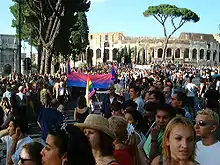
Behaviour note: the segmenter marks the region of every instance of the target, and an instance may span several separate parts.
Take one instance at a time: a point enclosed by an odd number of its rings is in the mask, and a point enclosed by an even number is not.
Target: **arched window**
[[[184,53],[184,58],[189,58],[189,49],[187,48],[185,48]]]
[[[195,60],[197,59],[197,49],[193,49],[193,53],[192,51],[193,55],[192,53],[192,59]]]
[[[175,58],[180,58],[180,49],[179,48],[175,50]]]
[[[167,58],[171,57],[172,55],[172,50],[173,49],[169,48],[167,50]]]
[[[162,58],[163,54],[163,49],[159,48],[161,49],[158,49],[158,58]]]

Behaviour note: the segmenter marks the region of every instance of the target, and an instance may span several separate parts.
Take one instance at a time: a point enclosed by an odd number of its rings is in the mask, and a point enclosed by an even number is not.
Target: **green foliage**
[[[36,47],[38,46],[39,42],[39,38],[37,30],[32,26],[30,22],[31,22],[36,25],[37,24],[37,20],[31,12],[28,7],[26,0],[23,0],[21,6],[22,10],[21,27],[21,39],[27,41],[28,41],[28,43]],[[18,3],[13,3],[15,4],[10,7],[10,10],[14,18],[13,17],[12,23],[12,27],[15,28],[16,28],[16,34],[18,37],[18,32],[19,18],[18,7]],[[16,2],[15,0],[14,2]]]
[[[162,25],[164,33],[165,39],[163,54],[163,60],[164,60],[168,42],[172,35],[187,22],[189,22],[191,21],[195,23],[199,21],[200,19],[198,15],[189,9],[185,8],[179,8],[173,5],[165,4],[160,4],[162,5],[154,6],[149,6],[148,9],[142,14],[146,17],[152,16]],[[167,21],[170,21],[170,23],[173,28],[170,34],[167,33],[167,24],[166,26]]]
[[[76,30],[72,31],[72,33],[70,39],[70,47],[72,54],[77,55],[79,55],[86,52],[86,49],[89,44],[88,36],[89,32],[89,28],[87,22],[87,17],[85,13],[86,12],[79,12],[77,17],[77,21],[75,25],[74,25]]]
[[[200,18],[199,17],[197,14],[190,10],[186,8],[179,8],[173,5],[166,4],[162,4],[158,6],[149,6],[147,10],[143,13],[145,17],[154,16],[161,24],[165,22],[169,16],[170,17],[172,18],[170,19],[181,18],[181,21],[185,21],[187,22],[189,21],[198,22]]]
[[[70,37],[73,31],[77,29],[75,25],[77,21],[78,12],[83,12],[88,11],[91,3],[86,0],[79,0],[75,1],[65,0],[39,0],[41,1],[33,0],[22,0],[23,18],[22,20],[23,24],[28,24],[23,26],[23,30],[25,34],[23,34],[23,38],[30,38],[30,29],[32,29],[32,33],[38,34],[31,38],[37,39],[42,45],[45,50],[43,52],[41,58],[41,73],[50,73],[51,59],[53,55],[62,55],[65,57],[70,54],[71,50],[70,41]],[[17,2],[11,10],[16,20],[13,21],[15,27],[17,27],[18,17],[17,6],[16,8]]]

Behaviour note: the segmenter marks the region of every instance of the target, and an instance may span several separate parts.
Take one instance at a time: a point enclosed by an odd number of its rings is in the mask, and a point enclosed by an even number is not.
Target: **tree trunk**
[[[37,69],[38,73],[40,73],[41,59],[42,54],[43,50],[42,44],[41,43],[38,47],[38,51],[37,62]]]
[[[55,70],[56,60],[54,56],[52,56],[51,70],[51,75],[54,75],[55,74]]]
[[[51,66],[52,55],[50,49],[51,48],[48,48],[45,53],[45,74],[50,74]]]
[[[45,69],[44,71],[45,65],[45,59],[46,49],[44,46],[43,49],[41,56],[41,61],[40,70],[40,74],[44,74],[44,73]]]
[[[164,45],[163,55],[162,62],[165,62],[166,60],[166,52],[168,43],[168,39],[166,37]]]

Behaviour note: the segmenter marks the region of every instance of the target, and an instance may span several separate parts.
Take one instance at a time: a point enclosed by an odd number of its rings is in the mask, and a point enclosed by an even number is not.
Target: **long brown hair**
[[[167,160],[168,161],[172,160],[171,159],[171,152],[169,146],[167,146],[166,142],[168,141],[170,134],[172,130],[175,126],[181,124],[179,125],[183,125],[187,127],[192,131],[193,137],[193,148],[192,155],[190,155],[189,159],[190,161],[194,161],[195,159],[196,142],[196,133],[194,129],[193,125],[189,120],[184,117],[176,117],[174,118],[169,122],[167,126],[164,134],[162,146],[163,146],[163,154]]]

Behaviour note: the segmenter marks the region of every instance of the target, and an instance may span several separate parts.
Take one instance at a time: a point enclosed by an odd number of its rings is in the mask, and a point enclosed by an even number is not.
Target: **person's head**
[[[158,88],[154,86],[150,86],[150,87],[146,92],[146,94],[144,99],[145,103],[148,99],[149,101],[149,96],[151,92],[155,92],[157,89]]]
[[[135,129],[139,130],[143,132],[145,132],[144,126],[145,128],[144,121],[143,117],[139,111],[135,110],[136,111],[132,110],[125,110],[125,118],[128,124],[131,124],[135,126]]]
[[[145,103],[143,110],[144,108],[143,114],[143,118],[147,120],[149,122],[150,122],[155,120],[155,116],[157,108],[157,104],[152,102],[149,102]]]
[[[195,156],[196,136],[195,131],[191,122],[184,117],[174,117],[168,124],[165,131],[162,144],[163,146],[163,154],[169,162],[170,161],[172,160],[177,161],[194,161]]]
[[[9,125],[7,129],[8,129],[9,135],[11,136],[15,134],[16,134],[16,132],[20,134],[27,134],[28,130],[28,124],[26,119],[19,116],[12,116],[10,119]]]
[[[108,120],[100,115],[93,114],[89,114],[91,115],[88,115],[84,122],[85,123],[80,123],[74,124],[85,131],[84,132],[88,139],[90,143],[93,150],[98,150],[101,152],[102,156],[109,156],[113,154],[113,142],[115,138],[115,133],[111,130],[109,128],[109,124]]]
[[[132,110],[136,111],[137,109],[137,103],[131,100],[129,100],[125,101],[122,105],[123,109],[123,111]]]
[[[159,91],[153,91],[155,92],[151,92],[149,95],[149,101],[152,102],[159,104],[161,104],[165,103],[165,99],[163,93]]]
[[[81,109],[87,107],[86,98],[84,96],[80,96],[77,101],[77,107]]]
[[[167,99],[171,97],[171,91],[172,93],[171,89],[172,91],[171,87],[167,86],[165,88],[164,86],[163,93],[165,98]]]
[[[42,164],[45,165],[58,165],[63,164],[74,165],[76,164],[95,165],[95,161],[93,156],[91,147],[89,142],[87,138],[81,130],[75,126],[71,125],[68,125],[64,126],[60,129],[54,129],[49,131],[46,141],[46,146],[42,149],[41,153],[42,157]]]
[[[171,104],[173,108],[182,108],[186,105],[187,97],[187,96],[184,92],[178,91],[179,92],[175,92],[171,99]]]
[[[108,90],[110,94],[114,94],[115,93],[115,89],[114,84],[110,84],[112,85],[109,85]]]
[[[154,84],[160,89],[162,89],[163,85],[164,84],[160,81],[158,81]]]
[[[60,104],[58,100],[59,99],[54,98],[56,99],[52,99],[50,105],[51,103],[51,107],[54,109],[57,109],[58,108]]]
[[[200,136],[202,138],[207,138],[207,137],[215,135],[217,128],[219,124],[219,118],[218,114],[210,109],[206,108],[198,112],[196,118],[196,123],[194,127],[196,131],[197,136]]]
[[[124,143],[128,138],[127,126],[127,122],[123,117],[117,116],[113,116],[108,119],[109,123],[109,128],[115,133],[117,142],[122,143]]]
[[[110,106],[111,111],[113,116],[123,116],[122,110],[122,106],[120,102],[116,101],[113,101],[111,105]]]
[[[43,145],[41,143],[35,142],[30,142],[32,143],[25,144],[22,148],[20,155],[19,162],[18,164],[21,165],[41,165],[42,163],[42,155],[40,153],[43,148]]]
[[[156,125],[163,128],[166,127],[166,126],[171,119],[176,116],[176,114],[173,108],[168,104],[164,104],[166,103],[163,104],[159,104],[157,108],[155,117]]]
[[[19,92],[23,92],[24,87],[22,86],[21,85],[18,89]]]
[[[134,100],[135,99],[140,96],[140,91],[141,91],[139,86],[131,86],[130,85],[129,90],[130,99]]]
[[[43,87],[44,89],[48,89],[48,84],[47,83],[43,83]]]

